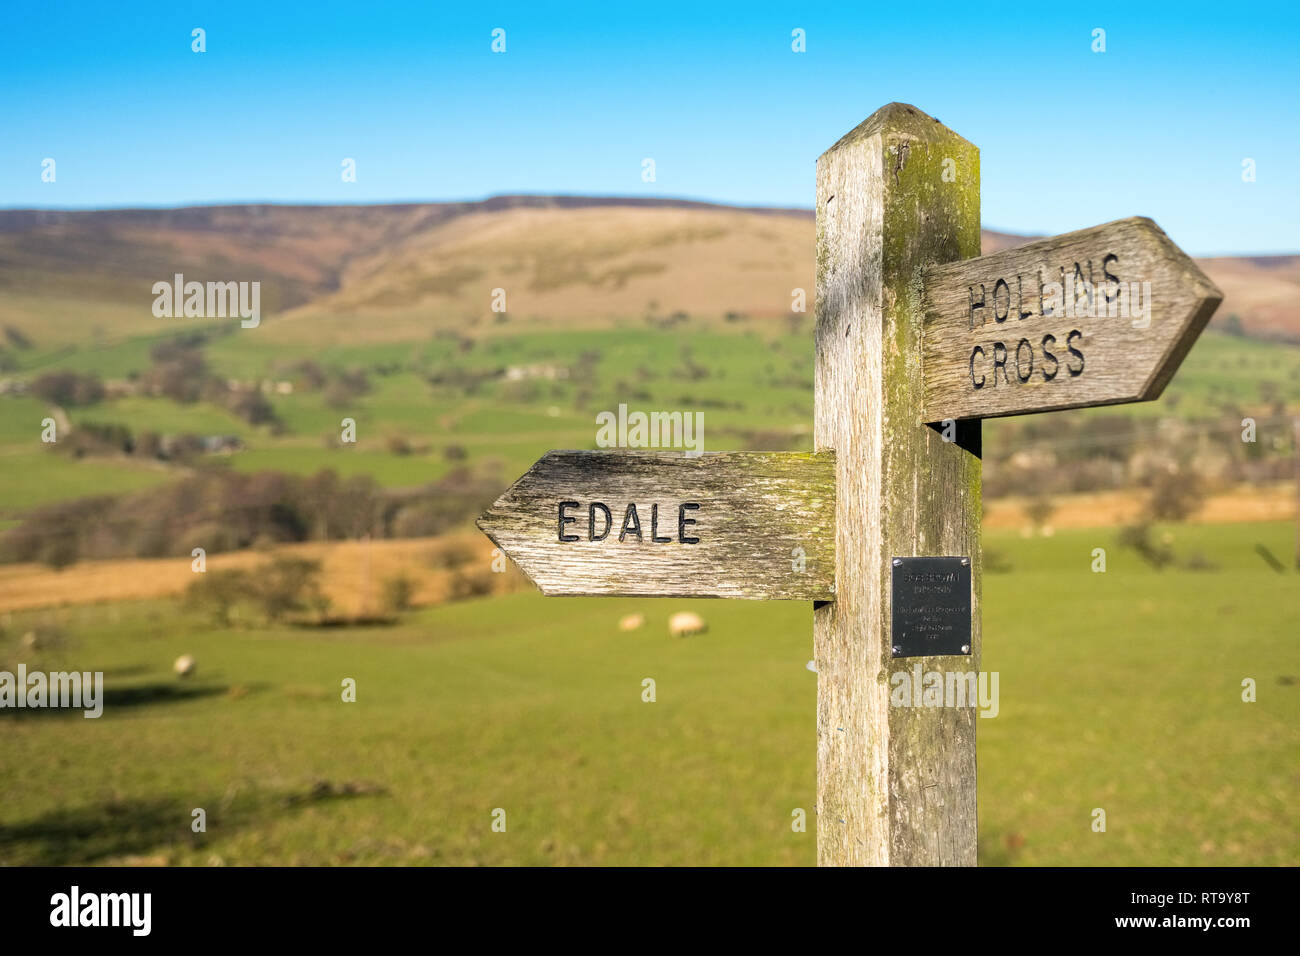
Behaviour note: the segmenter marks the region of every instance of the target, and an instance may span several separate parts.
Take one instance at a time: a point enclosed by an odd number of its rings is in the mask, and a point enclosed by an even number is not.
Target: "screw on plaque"
[[[903,562],[901,558],[893,558],[893,566],[901,566]]]
[[[964,654],[969,654],[971,649],[969,645],[961,645],[961,652]]]
[[[960,561],[961,565],[966,566],[970,565],[970,561],[969,557],[962,557]]]
[[[892,645],[892,654],[896,655],[900,654],[902,649],[900,645]]]

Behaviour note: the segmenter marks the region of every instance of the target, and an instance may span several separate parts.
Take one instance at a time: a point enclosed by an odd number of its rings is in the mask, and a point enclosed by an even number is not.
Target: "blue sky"
[[[386,3],[51,3],[8,4],[0,37],[0,207],[105,207],[234,202],[371,202],[477,198],[508,192],[673,196],[758,205],[811,206],[816,156],[881,104],[896,100],[913,103],[981,147],[983,220],[989,228],[1051,234],[1137,214],[1152,216],[1189,253],[1300,252],[1300,6],[1293,4],[978,4],[906,3],[696,5],[661,3],[601,5]],[[207,53],[190,51],[194,27],[206,29]],[[491,52],[491,30],[506,29],[506,53]],[[356,159],[357,182],[341,182],[342,159]],[[806,53],[791,52],[791,30],[806,30]],[[44,158],[56,159],[56,182],[40,181]],[[1106,53],[1092,53],[1092,30],[1106,30]],[[1241,181],[1244,158],[1256,160],[1256,182]],[[655,159],[656,183],[642,182],[641,163]]]

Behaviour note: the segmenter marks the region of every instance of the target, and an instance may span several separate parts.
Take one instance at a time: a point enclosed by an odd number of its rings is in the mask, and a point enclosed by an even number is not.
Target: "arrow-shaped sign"
[[[833,453],[711,453],[693,456],[678,452],[619,451],[553,451],[544,456],[478,519],[478,527],[548,595],[624,595],[826,600],[834,598],[835,550],[835,484]]]
[[[1222,293],[1152,220],[1134,217],[1028,244],[991,255],[929,267],[923,273],[923,368],[925,399],[921,421],[992,417],[1088,406],[1150,400],[1157,398],[1222,299]]]

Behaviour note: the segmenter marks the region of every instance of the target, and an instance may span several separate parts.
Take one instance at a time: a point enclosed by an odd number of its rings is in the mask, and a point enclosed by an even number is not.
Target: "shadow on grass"
[[[104,688],[104,704],[105,710],[160,704],[176,703],[230,693],[230,688],[225,685],[182,685],[175,682],[157,682],[122,688]]]
[[[178,703],[230,693],[230,687],[223,685],[181,685],[174,682],[157,682],[122,688],[105,687],[102,692],[103,716],[118,710],[149,705]],[[24,707],[0,706],[0,719],[28,719],[50,717],[84,717],[85,706],[60,706]]]
[[[379,627],[390,627],[396,625],[400,620],[397,616],[383,615],[370,615],[368,616],[344,616],[323,618],[316,620],[295,620],[289,622],[292,627],[305,630],[324,629]]]
[[[170,851],[202,849],[213,836],[228,837],[231,833],[267,822],[272,817],[284,816],[310,804],[388,794],[385,787],[358,781],[340,782],[319,781],[300,790],[254,791],[232,801],[214,797],[196,801],[182,797],[117,800],[76,807],[59,808],[15,825],[0,824],[0,866],[54,866],[91,864],[112,858],[154,855],[148,862],[163,864],[171,862]],[[192,831],[193,809],[205,808],[207,832],[196,833]]]

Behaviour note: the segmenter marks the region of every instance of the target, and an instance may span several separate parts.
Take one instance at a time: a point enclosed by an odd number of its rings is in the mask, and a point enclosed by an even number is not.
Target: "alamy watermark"
[[[152,894],[148,892],[98,893],[81,891],[79,885],[71,885],[69,893],[57,893],[51,896],[50,925],[54,927],[129,927],[135,937],[148,936],[151,931],[151,910]]]
[[[260,323],[260,281],[201,282],[185,280],[183,274],[177,273],[172,282],[160,281],[153,284],[152,291],[155,297],[152,309],[154,316],[160,318],[213,318],[240,317],[242,328],[256,328]]]
[[[1044,285],[1043,315],[1047,317],[1086,318],[1130,318],[1134,328],[1147,328],[1151,320],[1151,285],[1150,281],[1128,282],[1113,280],[1113,285],[1095,285],[1088,280],[1067,275],[1063,284],[1049,282]]]
[[[1077,263],[1073,274],[1061,268],[1058,281],[1045,281],[1040,271],[1037,290],[1027,286],[1022,275],[1016,275],[1014,285],[1005,278],[998,278],[990,289],[985,283],[978,283],[978,299],[974,285],[968,287],[969,303],[969,325],[971,329],[987,324],[990,313],[998,325],[1010,318],[1026,319],[1037,314],[1045,318],[1130,318],[1134,328],[1148,328],[1151,321],[1152,294],[1150,281],[1124,282],[1109,272],[1111,255],[1103,260],[1104,282],[1095,283],[1084,277]],[[1036,314],[1033,309],[1035,296],[1038,308]]]
[[[900,670],[891,675],[890,705],[896,707],[957,707],[978,706],[984,718],[996,717],[999,711],[999,672],[951,671],[922,671],[921,663],[917,663],[909,670]]]
[[[103,710],[103,672],[28,672],[25,665],[20,664],[16,675],[9,671],[0,671],[0,708],[83,708],[84,718],[99,718]]]
[[[681,448],[686,450],[688,456],[697,456],[703,453],[703,412],[656,412],[628,411],[627,404],[619,404],[617,413],[605,410],[596,415],[597,432],[596,445],[603,448]]]

